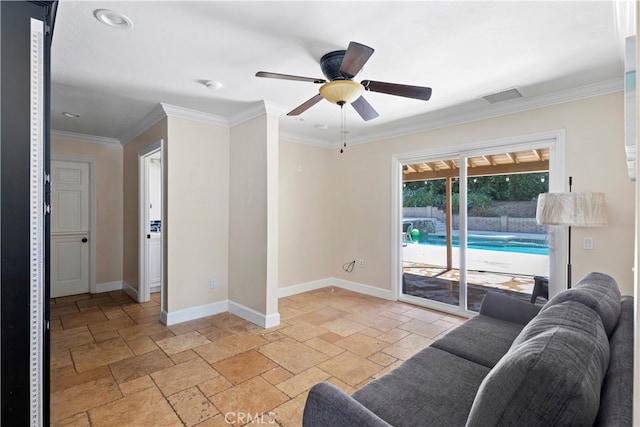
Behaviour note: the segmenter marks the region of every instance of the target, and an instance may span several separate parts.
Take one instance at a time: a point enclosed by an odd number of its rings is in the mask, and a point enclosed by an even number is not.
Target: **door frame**
[[[162,138],[156,142],[142,149],[138,154],[138,169],[139,173],[138,182],[138,198],[139,206],[138,211],[139,215],[138,230],[138,290],[137,294],[139,303],[150,301],[150,289],[147,277],[147,266],[148,260],[145,241],[146,239],[146,225],[149,221],[149,212],[148,207],[149,203],[148,184],[148,180],[149,170],[147,164],[147,159],[153,154],[160,151],[162,159],[163,158],[164,142]],[[161,285],[160,289],[161,297],[161,310],[164,310],[164,305],[165,279],[164,270],[165,258],[164,260],[165,249],[164,245],[166,228],[165,220],[164,173],[165,168],[163,159],[161,163],[161,180],[160,184],[161,192],[161,231]]]
[[[96,181],[95,177],[96,163],[96,158],[78,156],[51,154],[51,162],[60,161],[80,163],[88,163],[89,173],[89,260],[88,270],[89,276],[89,293],[98,293],[96,279],[96,233],[96,205]],[[50,235],[51,238],[51,231],[49,231]]]
[[[530,148],[548,147],[550,151],[549,166],[549,192],[565,192],[565,129],[558,129],[545,132],[521,135],[466,144],[428,149],[416,152],[396,154],[392,155],[391,164],[392,191],[391,234],[393,248],[391,252],[391,286],[392,294],[396,300],[422,304],[414,299],[402,295],[402,244],[401,233],[403,200],[402,199],[402,165],[427,159],[460,158],[464,164],[467,157],[499,151],[521,151]],[[553,249],[549,255],[549,293],[551,297],[566,288],[565,261],[565,249],[567,244],[566,227],[551,227],[549,231],[549,245]],[[465,304],[458,307],[435,303],[431,305],[425,301],[425,306],[435,307],[439,310],[467,317],[474,314],[459,307],[467,307],[461,296],[460,300]],[[466,238],[466,210],[462,209],[460,215],[461,239]],[[461,247],[460,280],[466,282],[466,260]],[[460,168],[460,174],[461,190],[466,190],[466,168]],[[466,194],[461,194],[460,204],[466,203]]]

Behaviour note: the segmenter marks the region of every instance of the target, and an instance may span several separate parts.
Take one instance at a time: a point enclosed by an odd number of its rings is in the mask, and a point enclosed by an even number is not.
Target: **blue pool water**
[[[510,235],[469,235],[467,238],[467,248],[488,250],[506,252],[511,252],[542,255],[549,255],[549,249],[546,241],[541,239],[523,238]],[[420,244],[440,246],[446,246],[446,238],[442,235],[421,235],[419,239]],[[459,235],[453,236],[453,247],[459,247]]]

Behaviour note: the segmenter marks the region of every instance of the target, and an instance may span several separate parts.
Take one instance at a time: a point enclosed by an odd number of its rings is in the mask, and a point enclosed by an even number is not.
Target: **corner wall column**
[[[280,323],[277,294],[278,282],[278,147],[279,143],[278,116],[267,113],[232,127],[230,150],[229,261],[229,310],[234,313],[265,328],[275,326]]]

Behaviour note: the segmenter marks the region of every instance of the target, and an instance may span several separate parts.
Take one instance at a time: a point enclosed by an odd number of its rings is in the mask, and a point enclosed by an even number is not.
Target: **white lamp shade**
[[[605,226],[607,222],[606,207],[605,197],[604,193],[545,193],[539,195],[537,204],[536,219],[538,224],[551,225],[562,225],[582,227],[592,227]]]

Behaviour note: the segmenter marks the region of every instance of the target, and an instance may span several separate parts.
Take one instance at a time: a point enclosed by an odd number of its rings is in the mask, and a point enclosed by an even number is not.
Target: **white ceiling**
[[[345,48],[352,39],[376,50],[355,81],[366,79],[433,87],[433,95],[428,102],[369,92],[364,95],[381,116],[365,123],[351,107],[347,111],[348,140],[363,141],[462,118],[478,117],[622,89],[623,57],[620,2],[532,1],[481,1],[281,2],[205,1],[115,2],[62,0],[59,4],[52,47],[52,130],[117,139],[124,143],[135,127],[161,103],[209,113],[232,121],[265,100],[285,113],[317,94],[318,84],[254,77],[257,70],[322,78],[318,59],[327,52]],[[298,117],[303,121],[282,114],[280,128],[282,135],[304,142],[337,146],[340,138],[340,108],[324,100]],[[94,18],[94,10],[103,8],[120,12],[133,20],[133,28],[126,30],[111,29]],[[480,97],[514,87],[521,91],[525,98],[490,105]],[[222,89],[213,92],[202,83],[207,80],[221,81]],[[62,116],[64,111],[82,115],[77,119]]]

